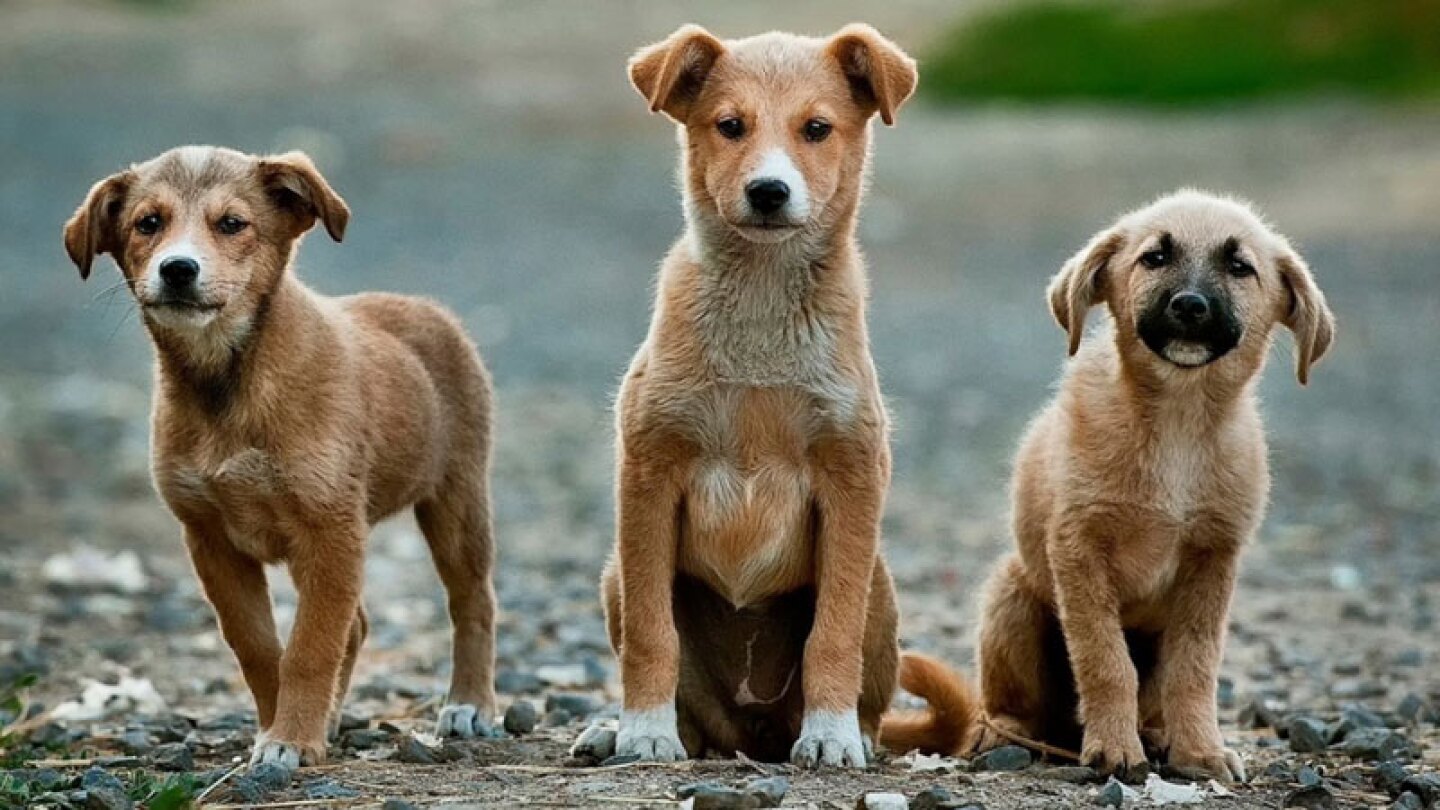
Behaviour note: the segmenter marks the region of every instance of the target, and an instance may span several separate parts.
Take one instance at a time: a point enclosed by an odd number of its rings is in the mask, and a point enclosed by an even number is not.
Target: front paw
[[[800,735],[791,751],[791,762],[802,767],[813,768],[822,766],[842,768],[846,767],[865,768],[867,761],[867,742],[861,734],[856,713],[852,710],[847,712],[812,711],[805,714]]]
[[[1214,747],[1191,751],[1183,750],[1176,746],[1171,747],[1168,759],[1169,766],[1179,771],[1200,773],[1224,782],[1245,782],[1247,777],[1243,762],[1234,750],[1223,747]]]
[[[1085,731],[1080,764],[1089,766],[1104,774],[1113,774],[1127,782],[1138,782],[1144,779],[1150,768],[1137,730],[1132,726],[1106,728],[1102,726],[1087,727]]]
[[[324,764],[326,757],[326,751],[323,743],[306,743],[290,742],[270,738],[268,734],[262,733],[255,742],[250,761],[252,767],[263,764],[275,764],[287,770],[293,771],[303,765],[309,766]]]
[[[672,704],[649,709],[622,711],[616,742],[616,755],[621,757],[636,756],[645,761],[670,762],[687,759],[687,753],[678,736],[676,713]]]
[[[489,720],[490,714],[474,705],[466,703],[446,704],[440,712],[436,728],[436,735],[441,738],[458,737],[465,739],[478,738],[488,738],[500,736]]]

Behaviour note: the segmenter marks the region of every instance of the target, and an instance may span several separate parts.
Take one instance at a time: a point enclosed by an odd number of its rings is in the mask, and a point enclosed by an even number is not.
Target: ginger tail
[[[881,720],[880,742],[896,754],[918,749],[923,752],[953,756],[966,754],[977,739],[981,721],[981,706],[974,687],[963,675],[937,659],[917,653],[904,653],[899,668],[899,683],[908,692],[926,700],[929,705],[925,710],[887,713]]]

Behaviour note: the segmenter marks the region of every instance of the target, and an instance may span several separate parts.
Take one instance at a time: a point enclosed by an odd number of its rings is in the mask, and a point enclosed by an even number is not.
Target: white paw
[[[263,737],[257,738],[250,762],[251,767],[265,763],[273,763],[279,765],[288,770],[298,769],[301,763],[301,753],[299,747],[286,743],[268,740]]]
[[[488,717],[472,704],[451,704],[442,707],[437,723],[436,735],[442,738],[457,737],[468,739],[477,737],[488,738],[497,735]]]
[[[680,761],[688,757],[678,735],[676,713],[672,703],[655,708],[637,711],[622,710],[616,742],[616,756],[639,756],[642,760],[663,762]]]
[[[807,768],[826,767],[845,767],[864,768],[867,762],[867,742],[860,732],[857,714],[853,710],[845,712],[811,711],[805,714],[800,735],[791,752],[791,763]]]

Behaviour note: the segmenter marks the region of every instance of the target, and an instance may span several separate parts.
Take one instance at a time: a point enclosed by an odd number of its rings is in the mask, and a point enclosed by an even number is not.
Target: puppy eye
[[[1156,269],[1166,266],[1170,260],[1169,254],[1163,250],[1152,250],[1141,255],[1140,260],[1147,268]]]
[[[1244,260],[1238,257],[1232,257],[1229,261],[1229,270],[1232,276],[1240,278],[1252,276],[1256,273],[1254,267]]]
[[[829,136],[833,128],[832,124],[822,119],[817,119],[807,120],[803,130],[804,136],[808,142],[817,143],[823,141]]]
[[[159,231],[163,223],[162,218],[157,214],[150,214],[143,217],[136,222],[134,227],[137,232],[143,235],[153,235]]]
[[[240,218],[230,215],[225,215],[218,220],[216,227],[219,232],[225,235],[234,235],[242,231],[247,227],[248,223]]]
[[[722,136],[730,140],[737,140],[745,135],[745,126],[743,121],[737,117],[727,117],[718,121],[716,125],[718,130]]]

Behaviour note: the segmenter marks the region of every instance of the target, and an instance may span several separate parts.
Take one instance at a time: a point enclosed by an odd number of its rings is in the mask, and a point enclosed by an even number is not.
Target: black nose
[[[168,287],[181,288],[191,285],[198,276],[200,268],[198,264],[192,259],[184,257],[173,257],[163,261],[159,268],[160,277]]]
[[[1209,320],[1211,313],[1211,308],[1206,296],[1193,292],[1180,292],[1173,296],[1168,305],[1168,313],[1179,322],[1190,325],[1202,324]]]
[[[768,215],[778,212],[788,201],[790,194],[790,190],[787,184],[777,179],[761,179],[749,183],[746,188],[746,193],[751,207],[757,214]]]

